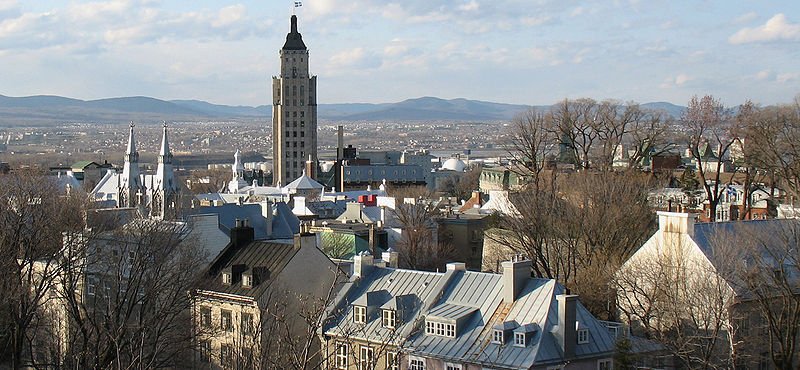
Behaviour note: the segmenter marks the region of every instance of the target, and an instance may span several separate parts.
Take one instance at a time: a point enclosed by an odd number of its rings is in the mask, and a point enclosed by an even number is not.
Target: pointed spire
[[[133,154],[136,152],[136,148],[134,136],[134,128],[135,126],[133,121],[130,122],[130,127],[129,138],[127,147],[126,154]]]
[[[169,148],[169,146],[167,136],[167,125],[166,121],[163,121],[163,133],[160,151],[159,150],[159,155],[163,157],[163,156],[167,156],[171,154]]]
[[[298,31],[297,23],[297,19],[296,15],[292,15],[291,19],[291,23],[290,32],[287,34],[286,41],[283,47],[283,50],[308,50],[302,39],[302,35]]]

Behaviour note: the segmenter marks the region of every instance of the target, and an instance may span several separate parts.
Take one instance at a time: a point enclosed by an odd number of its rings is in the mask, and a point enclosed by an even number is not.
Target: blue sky
[[[546,104],[568,97],[610,98],[642,102],[663,101],[684,104],[692,95],[713,94],[730,106],[749,99],[762,104],[790,102],[800,89],[800,1],[677,1],[643,0],[590,1],[546,0],[305,0],[297,11],[300,30],[311,53],[311,73],[318,75],[318,98],[320,103],[361,102],[392,102],[421,96],[456,97],[511,103]],[[104,1],[0,0],[0,94],[12,96],[51,94],[87,99],[141,95],[167,99],[199,99],[221,104],[242,105],[270,104],[270,77],[278,71],[278,53],[287,32],[292,1],[192,1],[124,0]]]

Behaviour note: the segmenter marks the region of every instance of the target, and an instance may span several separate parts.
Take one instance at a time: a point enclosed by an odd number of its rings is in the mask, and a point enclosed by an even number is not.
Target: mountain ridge
[[[120,97],[89,100],[84,100],[52,95],[38,95],[22,97],[12,97],[0,95],[0,125],[19,125],[27,123],[51,124],[69,122],[102,122],[113,123],[133,121],[141,122],[166,120],[173,121],[194,121],[233,119],[257,119],[270,120],[272,107],[268,105],[252,106],[239,105],[235,106],[216,104],[198,100],[164,100],[143,96]],[[529,108],[548,109],[553,105],[535,106],[492,102],[462,98],[448,99],[425,96],[392,103],[339,103],[318,105],[318,116],[320,120],[349,121],[409,120],[500,121],[511,119],[515,115]],[[666,102],[641,103],[643,107],[663,110],[674,116],[679,116],[685,108]]]

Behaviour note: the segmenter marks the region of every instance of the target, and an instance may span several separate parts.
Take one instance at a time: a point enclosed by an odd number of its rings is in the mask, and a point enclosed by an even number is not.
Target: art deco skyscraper
[[[272,78],[273,106],[273,183],[285,185],[301,175],[306,161],[310,157],[313,162],[317,163],[317,122],[316,77],[309,74],[308,51],[297,28],[297,17],[292,14],[290,31],[287,35],[285,44],[280,51],[280,76]]]

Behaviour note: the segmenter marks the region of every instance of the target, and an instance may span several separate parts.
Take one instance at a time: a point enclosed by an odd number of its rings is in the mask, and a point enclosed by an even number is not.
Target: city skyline
[[[319,76],[319,103],[390,102],[423,96],[472,99],[521,104],[549,104],[565,97],[613,98],[643,102],[663,100],[682,105],[693,95],[714,94],[727,105],[741,104],[746,98],[764,104],[788,102],[799,92],[800,68],[794,61],[800,53],[800,5],[776,1],[754,4],[741,1],[692,3],[617,1],[607,3],[538,1],[532,6],[522,1],[405,1],[401,3],[366,1],[306,0],[295,10],[310,53],[310,72]],[[188,5],[148,0],[88,2],[0,0],[0,69],[4,70],[0,94],[14,96],[49,94],[86,99],[142,95],[165,99],[197,99],[228,105],[270,105],[270,77],[279,74],[278,50],[286,35],[293,2],[199,1]]]

